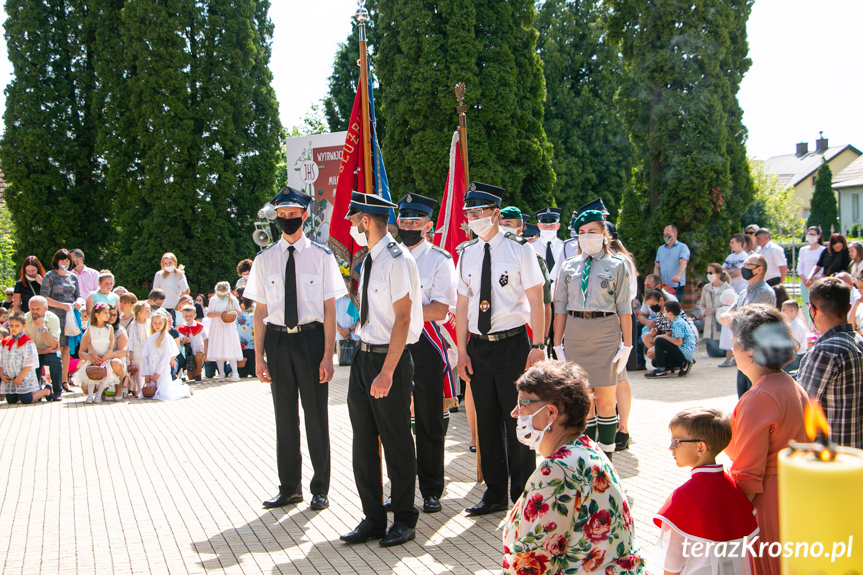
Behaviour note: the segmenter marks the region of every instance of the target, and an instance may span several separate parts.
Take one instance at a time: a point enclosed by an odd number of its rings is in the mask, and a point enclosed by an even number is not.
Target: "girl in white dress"
[[[72,377],[73,382],[87,392],[86,404],[101,403],[101,396],[103,391],[120,383],[119,378],[113,369],[108,365],[109,361],[108,355],[113,352],[114,344],[114,328],[109,324],[110,312],[108,305],[103,303],[99,303],[94,306],[89,326],[82,339],[79,354],[80,359],[85,360],[79,367]],[[103,378],[98,380],[89,379],[86,368],[91,365],[106,366],[107,375]]]
[[[232,372],[230,381],[239,381],[237,362],[243,359],[242,351],[239,336],[234,322],[223,322],[220,315],[226,311],[241,312],[238,300],[230,293],[230,284],[226,282],[219,282],[215,288],[215,295],[210,299],[207,316],[211,319],[208,336],[207,360],[216,362],[220,372],[217,380],[222,381],[226,372],[225,362],[230,365]]]
[[[168,401],[191,397],[191,393],[188,385],[184,384],[179,380],[172,379],[171,372],[171,365],[179,352],[177,345],[173,337],[168,333],[170,316],[164,309],[160,309],[152,314],[151,323],[151,334],[143,347],[141,372],[144,377],[145,385],[156,384],[155,400]]]
[[[147,339],[150,335],[150,305],[145,301],[139,301],[133,307],[133,314],[134,320],[130,323],[128,331],[128,365],[134,365],[137,369],[137,373],[131,374],[129,378],[130,382],[129,387],[130,392],[138,398],[142,398],[143,376],[141,369],[142,367],[143,349]]]

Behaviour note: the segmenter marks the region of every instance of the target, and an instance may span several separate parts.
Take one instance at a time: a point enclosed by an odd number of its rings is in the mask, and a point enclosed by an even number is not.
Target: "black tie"
[[[480,301],[478,321],[478,328],[483,335],[489,334],[491,327],[491,303],[492,297],[491,274],[491,264],[490,245],[486,243],[484,249],[485,249],[482,267],[482,271],[480,289]]]
[[[555,261],[553,255],[551,246],[552,242],[550,240],[547,244],[546,254],[545,258],[549,272],[553,269]]]
[[[363,264],[363,286],[361,300],[361,307],[360,326],[363,327],[368,319],[368,288],[372,266],[372,258],[369,252]]]
[[[284,317],[286,327],[291,328],[296,327],[298,323],[297,298],[297,290],[296,273],[294,256],[295,246],[288,246],[289,255],[285,270],[285,304]]]

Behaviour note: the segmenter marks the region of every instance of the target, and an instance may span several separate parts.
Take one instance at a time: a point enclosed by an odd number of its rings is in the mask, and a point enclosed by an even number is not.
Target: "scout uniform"
[[[302,501],[301,480],[302,461],[300,447],[298,394],[303,406],[307,441],[314,472],[310,485],[313,509],[322,509],[328,506],[327,496],[330,482],[330,450],[328,420],[328,382],[320,383],[320,369],[325,347],[325,302],[342,296],[347,292],[334,256],[328,248],[303,236],[291,246],[283,236],[275,244],[257,253],[243,296],[264,305],[257,310],[266,310],[264,320],[264,345],[270,377],[276,422],[277,444],[277,459],[280,487],[279,496],[264,503],[265,507],[275,507]],[[305,193],[286,187],[270,202],[275,206],[294,206],[306,209],[311,198]]]
[[[532,346],[525,329],[531,314],[525,290],[544,284],[544,280],[533,249],[519,236],[499,232],[487,242],[479,238],[463,243],[458,268],[458,299],[466,298],[467,320],[469,339],[466,346],[473,370],[470,383],[476,411],[482,471],[487,487],[481,503],[467,510],[470,514],[478,515],[506,509],[507,477],[509,477],[509,496],[513,502],[521,495],[527,480],[535,468],[535,454],[518,441],[516,434],[516,420],[509,415],[518,400],[514,382],[523,372]],[[480,207],[500,207],[503,189],[474,181],[465,196],[465,209]]]
[[[383,504],[381,465],[378,438],[382,444],[391,486],[391,507],[396,521],[381,544],[397,544],[413,538],[419,512],[414,506],[416,467],[416,454],[410,427],[410,401],[414,366],[408,346],[417,343],[423,330],[422,291],[417,264],[410,252],[400,247],[388,232],[370,250],[363,262],[359,287],[360,303],[359,347],[351,364],[347,401],[353,432],[353,465],[356,484],[365,518],[354,531],[341,537],[344,541],[354,543],[384,536],[388,519]],[[393,373],[391,386],[387,395],[378,397],[371,396],[371,385],[379,375],[390,350],[390,341],[396,319],[393,304],[409,296],[411,304],[410,322],[405,347],[399,351],[400,358]],[[375,195],[353,192],[348,217],[361,213],[388,215],[396,205]],[[394,542],[388,543],[390,536],[399,533]]]
[[[580,207],[572,213],[570,224],[570,229],[572,237],[564,242],[561,256],[565,259],[579,255],[577,234],[578,228],[575,223],[579,215],[588,210],[599,210],[606,219],[609,214],[601,198],[597,198]],[[633,291],[633,298],[635,293]]]
[[[441,511],[440,499],[444,486],[444,450],[443,395],[444,378],[450,378],[448,384],[452,385],[452,371],[448,360],[446,347],[437,321],[424,321],[422,335],[417,342],[409,346],[414,365],[413,388],[416,441],[417,469],[420,489],[424,502],[423,509],[427,512]],[[441,248],[430,243],[423,238],[416,244],[406,248],[416,261],[421,281],[423,306],[436,301],[449,307],[456,305],[456,274],[452,256]],[[438,201],[415,194],[408,194],[398,202],[398,220],[404,220],[431,218]]]
[[[623,258],[608,253],[605,246],[599,253],[593,256],[582,254],[565,260],[560,269],[555,288],[555,309],[557,315],[566,315],[564,338],[564,350],[567,360],[577,363],[587,372],[591,387],[615,386],[618,382],[617,365],[612,361],[622,346],[621,329],[618,316],[632,313],[629,295],[629,273]],[[606,452],[613,452],[617,421],[617,416],[610,418],[598,418],[597,423],[600,447]],[[595,210],[588,210],[580,215],[576,221],[576,228],[592,221],[602,221],[602,213]],[[588,433],[592,427],[588,421]]]

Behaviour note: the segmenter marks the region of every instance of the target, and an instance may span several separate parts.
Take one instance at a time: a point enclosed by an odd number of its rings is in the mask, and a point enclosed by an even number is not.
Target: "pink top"
[[[745,494],[762,494],[764,475],[776,473],[777,455],[792,440],[807,442],[804,428],[803,411],[808,402],[807,393],[784,371],[763,376],[739,399],[732,416],[733,437],[725,452],[734,461],[729,473]]]

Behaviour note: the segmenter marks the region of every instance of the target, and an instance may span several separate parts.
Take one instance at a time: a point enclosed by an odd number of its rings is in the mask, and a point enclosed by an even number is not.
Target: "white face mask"
[[[554,240],[557,236],[556,230],[540,230],[540,236],[541,240],[546,243]]]
[[[350,229],[350,235],[359,246],[364,247],[368,246],[368,241],[365,233],[360,233],[357,226],[352,226]]]
[[[493,228],[494,224],[491,216],[468,221],[468,224],[471,231],[481,238],[487,236]]]
[[[29,282],[31,282],[36,281],[37,277],[35,276],[31,276],[27,275],[26,277]]]
[[[65,264],[58,264],[58,269],[65,271],[69,269],[68,268],[69,266]]]
[[[716,274],[710,273],[709,273],[706,275],[708,282],[713,283],[716,279]]]
[[[535,429],[532,422],[534,417],[547,406],[544,406],[532,414],[528,415],[518,415],[516,431],[518,441],[534,451],[538,450],[544,436],[550,429],[552,424],[550,423],[542,430]]]
[[[175,267],[174,265],[169,265],[164,267],[164,271],[169,272],[169,273],[174,272],[176,268]]]
[[[603,248],[604,238],[603,234],[595,233],[583,233],[578,236],[578,241],[581,248],[582,252],[589,256],[593,256],[601,252]]]
[[[509,233],[513,233],[511,234],[517,235],[517,229],[515,228],[510,227],[506,226],[499,226],[500,231],[504,233],[504,234]]]
[[[810,244],[814,244],[818,242],[818,236],[816,235],[807,235],[806,238],[808,243]]]

